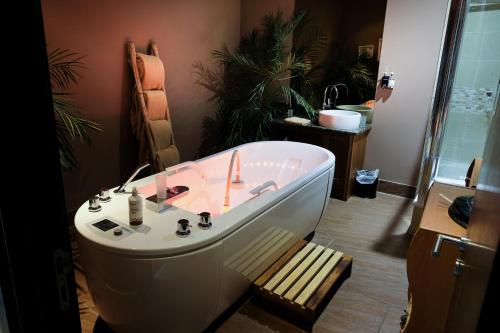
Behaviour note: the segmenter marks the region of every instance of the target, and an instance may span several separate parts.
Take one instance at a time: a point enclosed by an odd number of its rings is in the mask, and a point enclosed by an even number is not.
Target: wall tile
[[[462,43],[459,58],[465,60],[472,60],[477,59],[481,43],[481,33],[477,32],[465,32],[462,39]]]
[[[476,75],[474,82],[474,88],[478,88],[496,89],[496,87],[500,78],[500,59],[495,61],[482,61],[478,62],[477,66]]]
[[[477,66],[477,61],[467,60],[463,60],[461,58],[457,66],[455,81],[454,85],[458,88],[459,87],[469,87],[474,84],[474,80],[476,76]]]
[[[484,23],[484,31],[500,31],[500,10],[493,10],[485,12]]]
[[[471,12],[467,13],[466,21],[465,26],[464,28],[466,32],[479,32],[483,31],[485,23],[485,16],[484,18],[485,12],[483,11],[481,12]]]
[[[500,60],[500,31],[493,32],[484,32],[482,35],[482,40],[479,55],[479,60]],[[500,20],[498,24],[500,26]]]

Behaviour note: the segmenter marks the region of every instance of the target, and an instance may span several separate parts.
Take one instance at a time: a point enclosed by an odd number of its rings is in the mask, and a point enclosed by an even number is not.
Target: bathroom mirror
[[[296,0],[296,10],[305,9],[309,14],[312,21],[326,37],[326,44],[323,51],[318,60],[320,67],[317,71],[313,88],[311,92],[314,106],[320,108],[323,97],[325,87],[332,84],[345,83],[348,87],[348,95],[342,87],[338,89],[338,98],[335,105],[353,106],[365,103],[373,109],[373,103],[368,102],[375,99],[375,90],[381,50],[387,0],[353,0],[349,1],[335,0],[320,0],[316,1]],[[303,92],[300,82],[295,84]]]

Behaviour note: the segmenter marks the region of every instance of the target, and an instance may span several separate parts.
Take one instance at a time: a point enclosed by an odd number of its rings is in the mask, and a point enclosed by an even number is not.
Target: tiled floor
[[[382,193],[378,193],[377,199],[364,199],[352,197],[346,202],[335,200],[330,201],[326,214],[316,230],[315,243],[326,244],[333,239],[330,246],[354,257],[352,275],[343,285],[319,318],[314,327],[313,332],[321,333],[346,332],[354,333],[373,332],[399,332],[400,317],[406,307],[407,285],[405,256],[410,240],[405,233],[411,218],[411,200]],[[256,307],[252,302],[248,301],[218,328],[217,333],[292,332],[302,332],[300,329]],[[103,332],[97,326],[94,330],[97,313],[86,290],[86,286],[81,269],[76,270],[81,310],[82,328],[84,332]]]

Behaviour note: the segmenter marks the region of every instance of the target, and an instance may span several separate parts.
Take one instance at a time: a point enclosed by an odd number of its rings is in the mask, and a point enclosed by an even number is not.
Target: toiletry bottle
[[[128,197],[129,209],[129,224],[132,226],[137,226],[142,224],[143,222],[143,199],[140,195],[139,197],[136,187],[133,187],[132,191],[132,195]]]

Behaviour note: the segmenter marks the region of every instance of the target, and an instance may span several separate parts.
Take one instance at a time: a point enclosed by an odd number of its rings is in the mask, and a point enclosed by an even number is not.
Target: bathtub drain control
[[[211,216],[209,212],[201,212],[203,213],[199,213],[200,219],[198,225],[200,228],[205,230],[211,228],[212,225],[211,220]]]
[[[180,237],[187,237],[191,232],[189,228],[189,220],[185,219],[181,219],[179,220],[178,221],[176,235]]]
[[[111,199],[111,197],[109,195],[109,190],[107,189],[101,189],[99,195],[99,200],[106,203],[110,201]]]
[[[93,212],[97,212],[101,211],[101,207],[99,203],[99,197],[97,196],[92,196],[89,200],[89,208],[88,206],[89,211]]]

